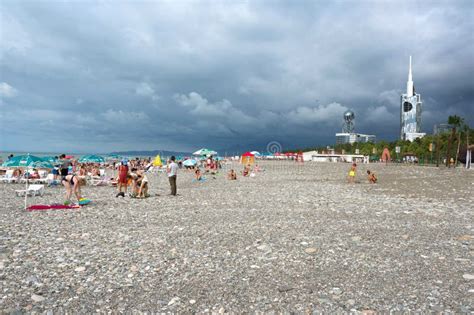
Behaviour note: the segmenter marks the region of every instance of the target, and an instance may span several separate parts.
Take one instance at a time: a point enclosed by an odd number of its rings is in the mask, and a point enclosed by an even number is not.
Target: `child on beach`
[[[198,167],[195,171],[195,180],[197,181],[201,181],[202,179],[202,177],[201,172],[199,168]]]
[[[237,180],[237,176],[236,172],[232,169],[231,169],[228,174],[228,179],[231,180]]]
[[[357,166],[356,163],[353,163],[349,172],[348,177],[348,182],[351,183],[355,183],[356,169]]]
[[[371,183],[375,184],[377,182],[377,178],[374,173],[369,170],[367,170],[368,178],[369,183]]]

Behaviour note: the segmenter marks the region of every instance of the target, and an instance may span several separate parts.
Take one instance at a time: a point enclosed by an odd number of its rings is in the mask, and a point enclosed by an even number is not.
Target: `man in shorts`
[[[68,174],[69,172],[69,168],[72,167],[72,164],[70,160],[66,159],[66,155],[64,154],[63,153],[60,157],[61,164],[60,167],[59,171],[61,178],[61,180],[65,178]]]

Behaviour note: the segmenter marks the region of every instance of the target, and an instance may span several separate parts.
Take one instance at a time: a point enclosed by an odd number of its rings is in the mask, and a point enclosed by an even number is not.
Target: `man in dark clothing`
[[[72,164],[70,160],[66,159],[65,153],[60,156],[61,161],[60,172],[61,177],[63,178],[67,176],[68,174],[69,166],[72,166]]]

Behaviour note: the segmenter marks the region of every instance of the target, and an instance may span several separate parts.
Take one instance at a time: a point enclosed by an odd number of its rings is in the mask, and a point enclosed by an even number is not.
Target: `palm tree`
[[[454,115],[448,117],[448,124],[451,125],[452,129],[451,135],[448,141],[447,149],[446,166],[450,166],[451,151],[451,147],[454,137],[455,139],[456,134],[456,130],[460,127],[464,120],[460,117],[456,115]]]

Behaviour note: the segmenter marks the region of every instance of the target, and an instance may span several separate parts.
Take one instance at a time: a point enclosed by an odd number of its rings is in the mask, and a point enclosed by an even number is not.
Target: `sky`
[[[335,144],[335,132],[341,132],[344,112],[349,109],[355,111],[355,132],[377,135],[377,139],[394,140],[399,136],[400,96],[406,90],[409,56],[413,57],[413,76],[416,92],[421,94],[423,102],[422,131],[431,133],[434,124],[446,122],[448,115],[458,114],[474,127],[474,3],[470,1],[262,1],[59,1],[23,1],[1,0],[0,8],[0,151],[101,152],[159,149],[163,150],[192,151],[204,147],[220,150],[266,148],[267,144],[277,142],[282,149]]]

